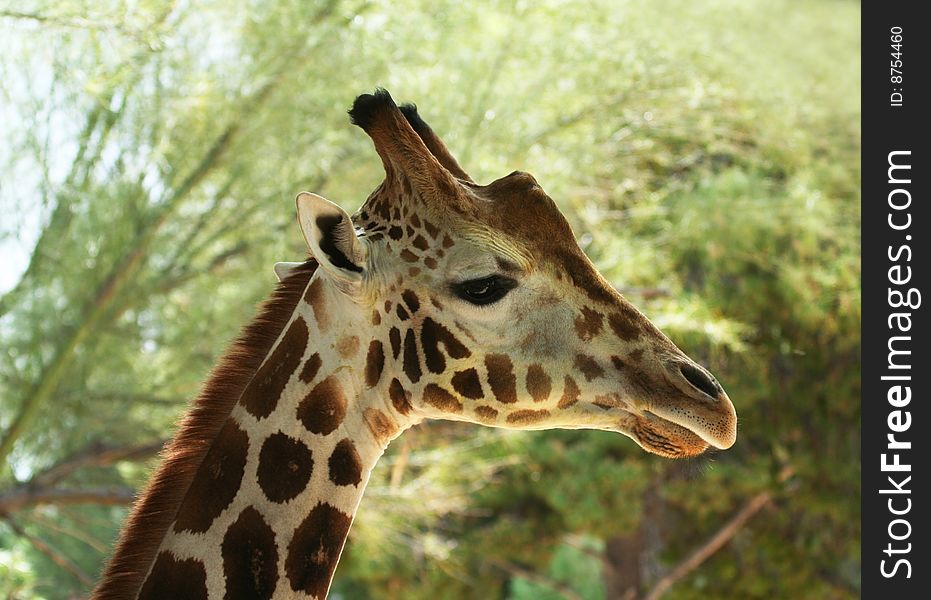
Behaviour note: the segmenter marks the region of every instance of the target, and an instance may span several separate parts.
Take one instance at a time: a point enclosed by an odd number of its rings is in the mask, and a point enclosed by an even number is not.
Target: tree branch
[[[566,584],[552,579],[536,572],[516,564],[509,562],[494,562],[495,566],[509,574],[523,578],[535,584],[543,586],[557,592],[568,600],[584,600],[582,595]]]
[[[45,488],[56,484],[79,469],[91,467],[104,467],[123,460],[141,460],[146,459],[158,453],[164,445],[164,440],[139,445],[118,447],[108,446],[98,441],[90,444],[82,450],[64,459],[33,477],[26,485],[35,488]]]
[[[644,596],[643,600],[659,600],[670,587],[693,571],[731,540],[748,521],[772,502],[772,493],[767,490],[759,493],[750,499],[737,514],[733,517],[700,547],[695,550],[658,581],[650,591]],[[787,467],[782,470],[778,479],[780,483],[786,481],[795,472],[791,467]]]
[[[89,587],[94,584],[94,580],[77,565],[42,540],[33,536],[27,532],[15,521],[8,515],[3,515],[3,519],[17,537],[27,540],[31,545],[57,565],[68,572],[81,582],[85,586]]]
[[[258,92],[246,101],[237,116],[216,139],[197,165],[180,184],[161,206],[153,219],[140,233],[137,244],[125,258],[115,266],[85,310],[85,315],[81,322],[55,354],[51,362],[43,371],[40,377],[20,406],[18,411],[0,441],[0,463],[5,462],[14,444],[30,425],[41,407],[58,386],[74,358],[76,349],[97,327],[106,317],[114,300],[141,267],[158,233],[181,203],[206,177],[220,162],[241,129],[245,116],[258,108],[271,94],[284,77],[286,71],[282,71],[265,84]]]
[[[0,514],[15,512],[27,507],[43,505],[52,505],[59,506],[79,504],[91,504],[109,506],[120,506],[132,503],[135,498],[135,490],[125,487],[100,487],[80,489],[57,488],[53,487],[45,488],[39,488],[26,485],[21,485],[8,492],[0,493]]]

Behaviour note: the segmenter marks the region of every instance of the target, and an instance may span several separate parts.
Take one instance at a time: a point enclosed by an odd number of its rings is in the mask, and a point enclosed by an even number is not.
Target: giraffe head
[[[353,217],[322,197],[302,192],[297,201],[300,222],[311,251],[347,310],[356,312],[371,330],[364,378],[372,393],[385,395],[397,411],[413,418],[446,418],[515,429],[590,428],[625,433],[645,450],[671,458],[697,455],[709,447],[729,448],[736,438],[736,411],[722,387],[706,369],[695,363],[600,275],[580,248],[566,219],[532,176],[518,171],[485,185],[475,184],[411,104],[398,107],[384,90],[358,97],[349,115],[371,137],[387,176]]]

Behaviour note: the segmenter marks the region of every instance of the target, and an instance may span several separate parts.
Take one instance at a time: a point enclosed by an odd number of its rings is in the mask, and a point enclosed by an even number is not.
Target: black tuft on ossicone
[[[379,111],[395,106],[394,101],[388,91],[383,88],[376,88],[374,94],[364,94],[357,97],[354,102],[352,107],[348,112],[352,123],[367,131],[369,127],[373,124]]]
[[[430,131],[431,130],[429,126],[420,116],[416,105],[412,103],[405,103],[399,107],[400,110],[404,115],[411,127],[419,134]]]

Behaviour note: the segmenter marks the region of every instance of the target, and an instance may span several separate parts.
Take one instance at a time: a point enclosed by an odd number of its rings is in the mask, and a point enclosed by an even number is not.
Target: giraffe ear
[[[366,249],[358,240],[350,217],[342,208],[320,196],[307,192],[301,192],[296,199],[298,217],[303,234],[313,256],[329,276],[345,290],[361,282],[366,258]]]
[[[300,262],[276,262],[273,267],[278,281],[282,281],[292,273],[294,269],[304,264]]]

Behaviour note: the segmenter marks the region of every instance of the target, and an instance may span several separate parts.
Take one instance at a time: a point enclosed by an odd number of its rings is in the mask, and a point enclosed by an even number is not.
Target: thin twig
[[[33,477],[28,484],[32,487],[48,487],[57,483],[77,470],[89,467],[104,467],[123,460],[140,460],[148,458],[158,453],[164,445],[164,440],[129,446],[115,447],[106,445],[98,441],[92,443],[81,450],[64,459]]]
[[[14,520],[8,515],[3,515],[2,518],[7,524],[17,537],[27,540],[31,545],[57,565],[68,572],[81,582],[85,586],[89,587],[94,584],[94,580],[77,565],[61,553],[42,540],[28,533]]]
[[[100,487],[79,489],[59,488],[32,488],[24,485],[0,494],[0,514],[14,512],[30,506],[45,505],[56,505],[89,504],[113,506],[120,506],[127,505],[133,502],[135,498],[135,490],[125,487]]]
[[[651,590],[644,596],[643,600],[659,600],[668,589],[695,569],[731,540],[748,521],[772,502],[772,493],[767,490],[759,493],[751,498],[737,514],[733,517],[706,542],[694,551],[657,582]],[[791,467],[785,467],[778,478],[780,483],[786,481],[794,472]]]
[[[546,587],[560,594],[565,598],[569,600],[584,600],[582,595],[567,584],[554,580],[541,574],[516,564],[509,562],[496,562],[492,564],[511,575],[517,576],[527,580],[532,583]]]

